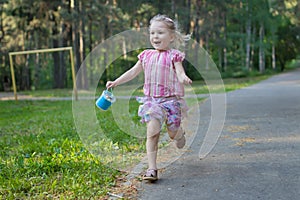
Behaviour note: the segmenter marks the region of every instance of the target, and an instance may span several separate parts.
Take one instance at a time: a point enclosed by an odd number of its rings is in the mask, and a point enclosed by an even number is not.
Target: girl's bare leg
[[[149,169],[157,169],[157,163],[156,163],[158,147],[159,136],[160,134],[161,126],[159,121],[155,119],[153,119],[147,123],[147,138],[146,145],[147,155],[148,159]]]
[[[168,131],[169,137],[173,140],[179,139],[183,136],[184,132],[181,126],[180,128],[179,126],[178,130],[174,131],[169,129],[167,129]]]
[[[173,131],[168,129],[168,133],[170,138],[174,140],[175,140],[176,144],[177,147],[181,149],[182,148],[185,146],[185,142],[186,142],[184,134],[185,134],[184,129],[183,131],[182,127],[178,127],[180,128],[176,131]]]

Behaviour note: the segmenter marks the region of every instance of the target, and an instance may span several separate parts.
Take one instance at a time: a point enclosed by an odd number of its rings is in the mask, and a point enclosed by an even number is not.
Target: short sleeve
[[[144,60],[146,52],[148,51],[145,50],[143,51],[137,56],[140,61],[142,62]]]
[[[182,52],[178,50],[173,50],[172,55],[172,61],[175,62],[182,62],[185,58],[185,54]]]

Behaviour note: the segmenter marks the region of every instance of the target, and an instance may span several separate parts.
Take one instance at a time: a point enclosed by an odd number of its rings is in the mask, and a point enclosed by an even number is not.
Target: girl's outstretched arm
[[[130,69],[127,71],[114,81],[108,81],[106,84],[107,89],[109,89],[118,85],[120,85],[129,81],[136,77],[139,73],[143,70],[141,62],[138,60],[136,64]]]
[[[177,76],[178,79],[180,83],[187,84],[191,84],[192,82],[192,81],[186,74],[182,65],[182,62],[176,62],[174,63]]]

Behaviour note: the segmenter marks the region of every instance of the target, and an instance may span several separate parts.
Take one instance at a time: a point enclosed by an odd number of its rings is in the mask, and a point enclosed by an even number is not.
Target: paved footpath
[[[183,200],[278,200],[298,200],[300,196],[300,70],[298,70],[278,75],[253,86],[227,93],[227,115],[223,131],[213,151],[205,158],[200,160],[198,156],[199,150],[210,119],[209,115],[210,105],[209,100],[201,105],[200,122],[201,127],[191,147],[191,151],[187,153],[160,173],[160,179],[156,184],[143,183],[138,199],[147,200],[174,199]]]

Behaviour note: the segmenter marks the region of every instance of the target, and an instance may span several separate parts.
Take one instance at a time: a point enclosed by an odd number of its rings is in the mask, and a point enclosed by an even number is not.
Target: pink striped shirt
[[[163,51],[152,50],[145,50],[137,56],[142,64],[144,71],[145,78],[144,85],[144,95],[154,97],[166,97],[175,96],[184,97],[184,89],[183,85],[178,80],[175,69],[174,62],[181,62],[184,60],[185,54],[178,50],[172,49]]]

